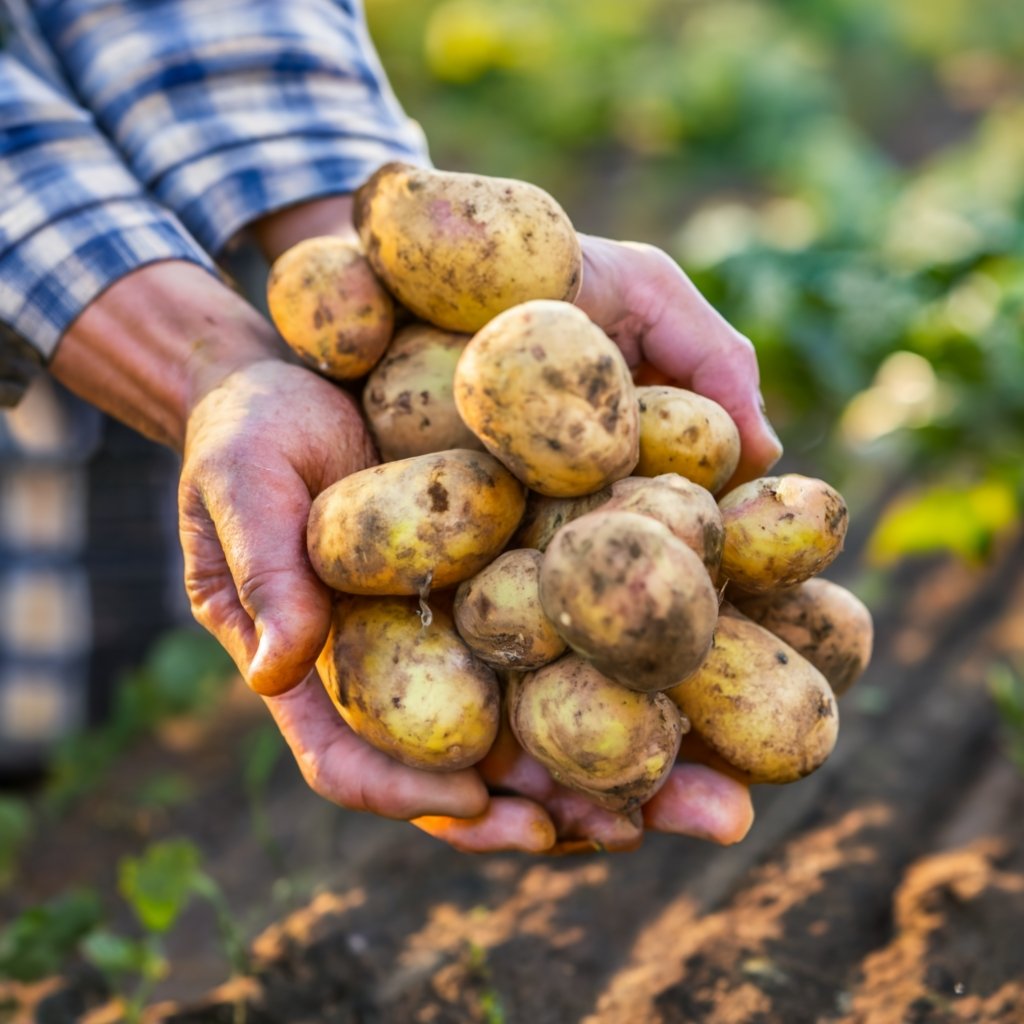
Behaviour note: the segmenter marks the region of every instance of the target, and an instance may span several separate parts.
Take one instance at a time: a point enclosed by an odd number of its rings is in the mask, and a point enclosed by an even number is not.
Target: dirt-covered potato
[[[685,726],[674,704],[662,694],[637,693],[612,681],[583,659],[570,654],[538,670],[511,680],[506,691],[509,721],[522,747],[543,764],[558,782],[584,794],[609,810],[630,814],[650,799],[664,782],[674,762]]]
[[[738,429],[726,410],[713,400],[684,389],[667,385],[650,385],[637,388],[640,416],[640,453],[635,475],[651,477],[674,472],[715,493],[721,489],[736,470],[740,455],[740,438]]]
[[[873,642],[873,623],[871,614],[865,605],[846,588],[825,579],[813,578],[792,589],[762,595],[738,597],[735,603],[739,610],[791,646],[823,674],[837,696],[846,692],[865,670],[871,658]]]
[[[628,366],[616,345],[577,308],[566,302],[536,301],[522,304],[499,315],[475,335],[465,349],[456,369],[454,390],[456,405],[464,421],[496,457],[533,490],[550,496],[569,497],[591,493],[628,474],[637,461],[639,414]]]
[[[721,574],[744,592],[755,594],[793,586],[824,570],[842,550],[848,522],[847,506],[841,495],[825,481],[794,474],[757,479],[732,490],[719,503],[725,531]]]
[[[566,523],[599,507],[611,497],[611,488],[607,487],[588,495],[566,498],[551,497],[532,491],[528,492],[524,515],[512,541],[513,546],[545,551],[555,533]]]
[[[469,339],[468,335],[449,332],[424,324],[413,324],[398,330],[384,355],[370,374],[363,389],[363,407],[381,455],[385,460],[392,461],[453,448],[481,449],[483,445],[462,421],[455,406],[453,395],[453,381],[456,364]]]
[[[522,670],[538,668],[556,659],[565,651],[566,645],[540,606],[539,577],[542,554],[534,549],[517,549],[505,552],[474,576],[460,584],[455,596],[454,619],[460,635],[478,657],[494,666]]]
[[[355,194],[354,221],[371,265],[394,296],[417,316],[449,331],[474,332],[503,310],[530,299],[574,300],[582,282],[582,257],[579,242],[569,218],[555,200],[543,190],[522,181],[435,170],[393,162],[378,170]]]
[[[823,763],[835,745],[838,732],[838,711],[832,691],[821,673],[780,639],[746,617],[727,613],[720,616],[710,652],[698,671],[667,692],[707,746],[754,783],[788,783],[808,775]]]
[[[320,494],[312,504],[307,531],[307,545],[312,566],[321,579],[334,589],[354,594],[411,595],[461,582],[478,572],[502,550],[518,524],[526,502],[522,486],[499,462],[485,452],[453,449],[369,468],[344,478]]]
[[[338,237],[328,236],[304,240],[287,250],[272,264],[267,283],[267,299],[270,314],[279,333],[304,362],[334,379],[353,379],[365,375],[380,358],[392,337],[394,325],[394,309],[392,299],[375,275],[361,250],[354,244]]]
[[[458,636],[448,614],[436,608],[429,626],[423,624],[414,599],[345,596],[336,600],[327,644],[318,661],[318,670],[327,691],[345,722],[368,743],[406,765],[432,771],[455,771],[474,764],[485,756],[496,738],[500,715],[500,692],[493,670],[475,658]]]
[[[637,513],[600,508],[563,526],[551,541],[541,566],[540,595],[544,610],[568,644],[604,674],[630,688],[642,691],[667,690],[698,668],[710,645],[718,611],[717,595],[700,557],[657,520]]]

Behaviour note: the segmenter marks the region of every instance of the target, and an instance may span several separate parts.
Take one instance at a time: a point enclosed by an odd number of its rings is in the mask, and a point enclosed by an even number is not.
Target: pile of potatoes
[[[505,715],[521,745],[564,784],[612,810],[630,813],[652,797],[679,756],[700,760],[751,783],[790,783],[819,767],[835,745],[839,723],[835,698],[853,683],[870,658],[872,626],[868,611],[849,591],[816,577],[842,549],[848,519],[844,500],[828,483],[794,474],[760,479],[726,491],[739,460],[739,431],[723,408],[706,398],[670,385],[637,386],[618,347],[572,303],[582,283],[582,257],[572,224],[550,195],[522,182],[390,164],[357,192],[355,210],[360,247],[332,237],[295,245],[274,264],[268,283],[269,307],[278,329],[302,360],[326,375],[361,389],[363,407],[383,462],[335,483],[315,499],[308,522],[308,550],[313,569],[336,592],[330,637],[317,667],[342,718],[369,743],[409,766],[438,771],[460,770],[486,757]]]

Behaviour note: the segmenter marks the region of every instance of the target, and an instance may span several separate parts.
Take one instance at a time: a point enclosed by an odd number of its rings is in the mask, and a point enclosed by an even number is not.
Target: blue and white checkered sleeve
[[[209,259],[172,213],[153,201],[88,114],[63,92],[7,52],[0,52],[0,322],[28,341],[46,360],[77,315],[110,284],[136,268],[159,260],[184,259],[213,269]]]
[[[403,112],[391,90],[368,35],[358,0],[60,0],[37,0],[40,24],[75,88],[151,191],[178,214],[206,249],[216,254],[243,228],[261,215],[308,199],[352,191],[380,165],[391,160],[427,163],[423,133]]]

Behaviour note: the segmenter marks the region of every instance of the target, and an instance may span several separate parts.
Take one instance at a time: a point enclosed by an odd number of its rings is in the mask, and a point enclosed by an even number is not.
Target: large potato
[[[794,474],[757,479],[731,490],[719,503],[725,530],[722,575],[748,593],[762,593],[795,585],[824,570],[842,550],[848,522],[847,508],[842,496],[825,481]]]
[[[544,765],[558,782],[586,795],[609,810],[626,813],[636,810],[656,793],[672,768],[685,726],[672,702],[662,694],[637,693],[608,679],[583,659],[570,654],[543,668],[510,681],[506,692],[510,725],[523,748]]]
[[[522,304],[498,316],[474,336],[460,357],[455,376],[455,402],[461,417],[491,452],[531,489],[557,498],[589,494],[628,474],[637,461],[639,415],[628,367],[616,345],[577,308],[566,302],[536,301]]]
[[[820,766],[832,751],[838,734],[838,711],[832,691],[822,674],[780,639],[745,617],[727,613],[720,616],[710,652],[698,671],[667,692],[708,747],[754,783],[787,783],[802,778]]]
[[[545,552],[541,570],[540,595],[543,608],[567,643],[606,675],[628,687],[643,691],[665,690],[682,680],[699,666],[710,646],[718,610],[717,594],[699,557],[657,520],[633,512],[599,509],[562,526]]]
[[[715,493],[720,490],[735,472],[740,456],[740,438],[738,429],[726,410],[711,399],[681,388],[665,385],[650,385],[637,388],[640,416],[640,452],[635,475],[651,477],[674,472]]]
[[[469,337],[421,324],[412,324],[398,331],[384,355],[368,377],[363,392],[363,407],[381,455],[385,460],[392,461],[453,448],[481,449],[482,444],[463,422],[455,406],[453,395],[453,381],[455,368]]]
[[[814,577],[791,589],[763,595],[739,597],[735,603],[741,612],[790,645],[825,676],[837,697],[847,691],[865,670],[870,660],[873,643],[873,625],[871,613],[857,597],[844,587],[824,579]]]
[[[318,661],[318,670],[328,693],[345,722],[368,743],[406,765],[427,770],[452,771],[467,767],[482,759],[495,741],[500,715],[500,692],[493,671],[475,658],[459,638],[447,613],[435,608],[430,626],[424,625],[412,599],[343,597],[336,600],[328,642]]]
[[[582,279],[582,256],[578,240],[569,218],[551,196],[533,185],[515,180],[433,170],[393,162],[378,170],[355,194],[354,221],[372,267],[399,301],[421,318],[450,331],[474,332],[502,311],[527,300],[545,298],[571,301],[578,293]]]
[[[611,488],[603,488],[591,494],[567,498],[550,497],[531,490],[527,495],[525,512],[511,543],[516,547],[531,548],[544,552],[556,532],[566,523],[595,509],[606,502],[611,496]]]
[[[328,376],[341,380],[358,378],[371,369],[384,352],[392,336],[394,325],[394,306],[391,298],[374,274],[364,255],[355,244],[333,236],[306,239],[284,252],[271,267],[267,283],[267,297],[269,312],[281,336],[306,363]]]
[[[455,449],[371,467],[342,479],[320,494],[312,504],[307,531],[307,545],[312,566],[321,579],[336,590],[355,594],[412,595],[458,583],[479,571],[502,550],[522,516],[525,500],[522,486],[491,456],[483,452]]]

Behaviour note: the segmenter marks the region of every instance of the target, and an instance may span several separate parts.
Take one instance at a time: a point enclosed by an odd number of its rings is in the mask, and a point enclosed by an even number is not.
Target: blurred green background
[[[1014,0],[481,0],[366,0],[372,33],[399,98],[428,134],[435,163],[441,167],[523,178],[545,187],[562,202],[581,231],[656,243],[670,252],[758,349],[768,406],[787,446],[787,466],[816,472],[843,488],[854,509],[878,500],[885,482],[911,475],[915,485],[880,518],[869,551],[883,565],[910,552],[949,549],[979,559],[1019,521],[1024,475],[1024,5]]]

